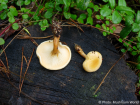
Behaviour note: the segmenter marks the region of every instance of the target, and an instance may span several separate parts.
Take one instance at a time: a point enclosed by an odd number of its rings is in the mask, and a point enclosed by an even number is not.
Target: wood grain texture
[[[59,71],[51,71],[47,70],[40,65],[37,57],[35,53],[34,54],[27,73],[22,89],[22,91],[45,105],[97,105],[99,100],[109,101],[107,100],[114,101],[122,101],[120,100],[129,101],[136,101],[137,99],[135,95],[135,84],[137,80],[137,77],[133,71],[128,67],[123,59],[120,60],[111,71],[107,77],[97,93],[101,92],[97,98],[93,97],[93,94],[105,75],[111,67],[120,57],[119,53],[115,49],[113,45],[109,42],[107,38],[102,35],[97,29],[83,28],[84,32],[79,32],[77,28],[63,27],[63,32],[60,39],[61,41],[66,43],[70,47],[72,54],[72,58],[68,66],[63,69]],[[31,55],[33,48],[37,47],[29,40],[23,40],[15,39],[11,44],[6,50],[7,55],[9,62],[9,69],[13,72],[19,75],[20,73],[21,56],[22,52],[22,45],[24,48],[24,54],[28,60]],[[84,60],[74,49],[74,43],[79,44],[83,49],[86,54],[90,51],[98,51],[102,54],[103,58],[102,66],[100,68],[97,72],[89,73],[85,72],[82,67],[82,64]],[[13,87],[0,75],[0,99],[1,103],[9,104],[8,102],[14,105],[19,97],[18,95],[18,91]],[[39,26],[33,26],[28,28],[30,33],[34,37],[43,36],[41,37],[52,35],[51,28],[49,28],[43,32],[39,28]],[[21,95],[22,103],[24,105],[37,105],[41,105],[27,98],[23,95]],[[18,87],[20,77],[13,74],[11,74],[11,80],[14,85]],[[44,41],[49,40],[47,39],[34,40],[39,44]],[[3,53],[0,59],[6,64],[5,58]],[[27,66],[24,60],[23,72],[25,72]],[[6,45],[10,41],[12,37],[6,40]]]

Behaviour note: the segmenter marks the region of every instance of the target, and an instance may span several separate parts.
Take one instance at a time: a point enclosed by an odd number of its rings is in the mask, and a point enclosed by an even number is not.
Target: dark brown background
[[[66,43],[70,48],[72,53],[72,57],[70,62],[68,66],[63,69],[59,71],[51,71],[47,70],[41,66],[35,52],[34,52],[23,86],[22,91],[42,103],[46,105],[98,105],[98,101],[128,101],[136,101],[137,99],[135,95],[135,84],[137,80],[137,77],[133,71],[128,67],[123,59],[120,60],[111,71],[107,77],[97,93],[99,97],[93,97],[94,92],[104,77],[113,64],[121,57],[115,49],[113,45],[109,42],[107,38],[102,35],[97,29],[83,28],[84,33],[80,32],[76,27],[63,27],[63,32],[61,36],[61,41]],[[20,67],[21,61],[22,47],[24,47],[24,55],[28,58],[31,56],[32,50],[37,47],[29,40],[25,40],[15,39],[6,50],[7,55],[9,62],[9,69],[16,74],[20,74]],[[82,47],[86,54],[90,51],[98,51],[102,54],[103,58],[103,62],[101,68],[97,72],[89,73],[85,72],[82,67],[82,64],[84,60],[79,54],[75,52],[74,43],[78,44]],[[18,97],[18,91],[13,87],[0,75],[0,99],[1,103],[9,103],[13,105],[16,105]],[[51,28],[48,28],[46,31],[42,32],[39,26],[33,26],[28,28],[32,36],[47,36],[52,35]],[[33,105],[39,105],[39,104],[27,98],[23,95],[21,96],[22,104],[17,103],[20,105],[30,105],[30,103]],[[19,77],[11,73],[11,80],[14,85],[18,87],[19,83]],[[39,44],[44,41],[49,39],[40,39],[35,41]],[[0,57],[6,65],[4,54]],[[13,36],[6,40],[6,44],[11,40]],[[24,62],[23,71],[25,71],[26,67],[25,60]]]

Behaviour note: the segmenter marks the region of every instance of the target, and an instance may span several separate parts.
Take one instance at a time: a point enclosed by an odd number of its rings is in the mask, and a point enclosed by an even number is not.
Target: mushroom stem
[[[75,44],[75,49],[82,57],[86,58],[86,55],[82,49],[81,46],[80,46],[77,44]]]
[[[58,36],[54,36],[53,42],[53,46],[52,55],[55,55],[59,53],[58,47],[60,36],[59,34]]]

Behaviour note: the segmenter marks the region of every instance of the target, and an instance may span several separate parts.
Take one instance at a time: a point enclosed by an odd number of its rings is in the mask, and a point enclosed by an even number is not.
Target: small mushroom
[[[83,63],[83,67],[85,71],[89,72],[93,72],[97,71],[100,67],[102,63],[102,56],[99,52],[95,51],[91,51],[86,55],[83,51],[81,47],[79,45],[75,44],[75,49],[81,56],[85,58],[85,61]]]
[[[69,47],[65,45],[63,45],[60,41],[59,43],[60,35],[60,30],[61,30],[60,26],[58,27],[57,27],[59,23],[57,21],[57,25],[54,27],[53,27],[55,31],[54,34],[54,38],[53,40],[49,40],[41,43],[37,48],[36,53],[39,59],[41,65],[47,69],[52,70],[59,70],[65,67],[70,62],[71,58],[71,51]]]

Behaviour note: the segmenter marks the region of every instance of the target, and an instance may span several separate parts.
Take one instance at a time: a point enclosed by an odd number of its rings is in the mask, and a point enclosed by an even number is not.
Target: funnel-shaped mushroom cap
[[[60,43],[59,41],[58,48],[59,53],[55,55],[52,54],[53,46],[53,40],[47,40],[49,41],[42,42],[37,48],[36,53],[40,61],[40,64],[44,67],[50,70],[58,70],[63,68],[70,62],[71,58],[71,52],[69,47],[65,45],[62,45],[61,41]]]
[[[102,63],[102,56],[99,52],[95,51],[92,51],[88,53],[84,62],[83,63],[83,67],[85,70],[85,71],[89,72],[93,72],[98,70]]]

